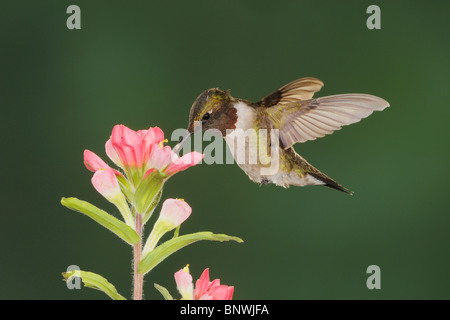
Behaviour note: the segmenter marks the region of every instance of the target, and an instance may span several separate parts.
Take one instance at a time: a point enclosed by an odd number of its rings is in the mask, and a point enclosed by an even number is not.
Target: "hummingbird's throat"
[[[234,107],[230,107],[227,111],[227,117],[229,120],[229,122],[227,126],[227,129],[236,129],[236,124],[238,120],[237,109]]]
[[[254,128],[256,115],[256,110],[252,107],[247,105],[245,102],[240,101],[235,104],[229,109],[235,110],[235,115],[234,119],[235,119],[233,124],[234,126],[235,127],[231,129],[238,129],[247,130],[251,128]]]

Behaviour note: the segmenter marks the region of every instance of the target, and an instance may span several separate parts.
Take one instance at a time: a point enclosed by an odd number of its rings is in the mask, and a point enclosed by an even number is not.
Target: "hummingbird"
[[[195,100],[190,110],[187,133],[173,150],[178,150],[190,135],[197,131],[205,131],[211,129],[218,130],[225,140],[236,162],[251,180],[259,184],[273,184],[287,188],[291,185],[297,186],[320,185],[335,189],[350,194],[354,193],[344,187],[310,164],[294,150],[293,145],[322,137],[339,129],[343,126],[353,124],[367,117],[375,111],[381,111],[390,105],[387,101],[379,97],[367,94],[352,93],[313,98],[314,94],[320,90],[324,85],[321,80],[311,77],[304,77],[288,83],[277,90],[267,95],[257,102],[232,97],[229,90],[221,90],[217,88],[212,88],[204,91]],[[259,153],[261,158],[259,162],[237,161],[239,155],[252,153]],[[257,139],[257,143],[252,142],[243,135],[250,129],[255,130]],[[262,170],[276,162],[275,170]],[[242,143],[240,147],[236,145],[236,140]],[[265,135],[260,134],[261,129],[265,130]]]

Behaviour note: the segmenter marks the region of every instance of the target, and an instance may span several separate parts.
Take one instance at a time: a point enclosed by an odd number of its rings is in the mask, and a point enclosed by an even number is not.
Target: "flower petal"
[[[194,299],[198,300],[199,298],[205,294],[210,283],[209,278],[209,268],[206,268],[203,272],[199,279],[196,281],[194,293]]]
[[[107,199],[112,202],[113,202],[119,197],[123,196],[121,193],[120,187],[116,178],[116,174],[115,174],[114,170],[108,167],[107,169],[101,170],[96,171],[91,180],[93,185],[95,189]]]
[[[185,155],[180,158],[174,160],[173,163],[168,166],[164,171],[167,175],[172,175],[176,173],[187,169],[188,168],[197,164],[202,160],[204,155],[198,152],[193,151]]]
[[[164,140],[164,134],[162,130],[160,128],[156,127],[151,127],[147,130],[142,130],[138,131],[138,133],[141,137],[143,148],[143,160],[145,164],[147,162],[150,155],[150,146],[153,144],[158,144],[162,141]]]
[[[93,172],[103,169],[109,168],[109,167],[101,158],[91,151],[89,150],[85,150],[84,153],[84,163],[87,169]]]
[[[215,286],[211,288],[208,292],[208,296],[210,297],[210,300],[231,300],[234,291],[234,287],[232,286],[221,285],[219,286]]]
[[[166,167],[171,163],[171,159],[172,153],[171,149],[168,145],[162,148],[157,144],[152,144],[150,147],[150,152],[148,160],[147,159],[146,169],[155,168],[159,170],[160,170]]]
[[[114,148],[112,144],[111,139],[110,139],[106,142],[105,147],[105,149],[106,153],[110,159],[112,161],[119,167],[123,167],[123,165],[120,160],[120,158]]]
[[[172,229],[178,227],[182,223],[191,215],[192,209],[185,201],[178,199],[167,199],[163,203],[159,219],[166,224],[167,224],[168,228]]]
[[[196,282],[194,293],[194,300],[231,300],[234,291],[234,287],[225,285],[220,285],[220,280],[216,279],[211,282],[209,280],[209,270],[208,268],[204,270],[201,276]]]
[[[122,164],[127,167],[132,166],[138,167],[142,165],[143,157],[143,151],[142,140],[137,132],[123,125],[116,125],[113,129],[111,137],[111,141],[112,145],[120,159]]]
[[[192,276],[185,269],[187,268],[184,268],[175,273],[174,275],[178,290],[182,296],[184,300],[192,300],[193,294],[193,289]]]

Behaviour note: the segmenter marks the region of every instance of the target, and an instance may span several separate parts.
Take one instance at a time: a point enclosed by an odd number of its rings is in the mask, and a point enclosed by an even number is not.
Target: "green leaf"
[[[143,214],[150,210],[152,206],[156,207],[157,203],[159,202],[158,195],[160,196],[160,192],[164,184],[166,176],[165,174],[156,170],[148,175],[144,180],[142,180],[137,188],[132,202],[135,204],[137,212],[140,214]],[[149,216],[145,218],[148,220]]]
[[[86,215],[114,233],[129,244],[133,245],[139,242],[140,238],[136,231],[126,224],[104,211],[89,203],[85,201],[80,200],[76,198],[61,198],[61,204],[72,210],[82,213]]]
[[[155,283],[154,285],[157,290],[162,294],[166,301],[167,300],[173,300],[173,297],[172,297],[167,289]]]
[[[72,277],[80,277],[84,283],[85,287],[88,287],[102,291],[114,300],[127,300],[117,292],[116,288],[103,277],[95,273],[77,270],[72,270],[74,271],[66,272],[62,273],[63,277],[66,282],[71,281]]]
[[[156,197],[155,197],[147,210],[142,216],[142,224],[144,225],[149,219],[152,215],[152,214],[159,203],[162,195],[162,187],[159,192]]]
[[[125,196],[129,203],[130,202],[131,202],[133,198],[134,195],[133,190],[134,192],[133,188],[127,179],[122,175],[117,175],[116,177],[118,181],[122,192]]]
[[[176,237],[169,240],[160,245],[143,257],[139,264],[138,271],[140,274],[144,274],[150,271],[157,265],[173,253],[186,246],[200,240],[219,241],[236,241],[240,243],[244,241],[237,237],[230,236],[223,234],[214,234],[211,232],[199,232],[195,233]]]

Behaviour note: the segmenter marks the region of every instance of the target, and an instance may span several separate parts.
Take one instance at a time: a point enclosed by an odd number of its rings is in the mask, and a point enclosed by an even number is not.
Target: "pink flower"
[[[150,156],[150,154],[151,146],[154,145],[158,144],[158,145],[164,141],[164,134],[163,132],[160,128],[156,127],[152,127],[154,128],[150,128],[147,130],[140,130],[136,133],[142,137],[143,149],[143,164],[147,163]]]
[[[119,167],[121,167],[123,166],[117,153],[113,147],[112,144],[111,139],[108,139],[106,143],[105,144],[105,149],[106,153],[111,160]]]
[[[103,169],[109,168],[109,166],[99,157],[96,154],[89,150],[85,150],[84,153],[84,163],[87,169],[93,172]]]
[[[220,285],[220,280],[216,279],[211,282],[209,280],[209,268],[204,270],[201,276],[197,281],[195,286],[194,295],[194,300],[231,300],[234,290],[233,286]]]
[[[177,284],[177,287],[184,300],[231,300],[234,292],[234,286],[220,285],[220,280],[216,279],[211,282],[209,280],[209,268],[205,269],[200,278],[196,282],[195,288],[193,291],[192,281],[192,277],[189,273],[188,267],[182,269],[175,273],[175,280]]]
[[[117,171],[109,167],[105,167],[107,168],[97,170],[94,174],[91,180],[94,187],[98,192],[117,207],[122,215],[124,219],[125,223],[134,228],[135,227],[133,218],[126,201],[124,194],[123,194],[117,179]]]
[[[178,290],[182,296],[184,300],[192,300],[193,298],[193,293],[194,289],[193,285],[193,281],[192,277],[189,273],[188,267],[185,267],[185,268],[178,271],[174,275]]]
[[[107,167],[106,169],[97,170],[94,174],[92,178],[92,183],[95,189],[107,199],[111,202],[115,202],[118,197],[123,197],[116,176],[112,168]]]
[[[195,165],[201,161],[204,155],[200,153],[194,151],[189,153],[179,158],[174,152],[172,158],[173,159],[172,163],[168,165],[164,172],[169,175],[172,175],[178,172],[185,170],[190,167]]]
[[[153,228],[146,242],[142,251],[142,255],[145,256],[149,252],[153,250],[163,235],[168,232],[181,225],[190,215],[192,211],[191,207],[183,200],[179,199],[166,199],[163,204],[161,210],[160,215]]]
[[[202,160],[203,155],[197,152],[192,152],[180,158],[175,154],[169,146],[163,146],[164,142],[164,135],[161,129],[157,127],[150,128],[146,130],[135,131],[123,125],[116,125],[113,129],[111,137],[107,142],[105,146],[106,152],[112,161],[121,167],[126,171],[130,179],[132,176],[136,183],[141,179],[147,177],[152,171],[148,170],[156,169],[170,176],[197,164]]]
[[[163,204],[160,214],[159,220],[164,223],[169,231],[177,227],[183,223],[190,215],[193,209],[185,201],[178,199],[166,199]]]
[[[158,144],[154,144],[150,146],[149,156],[147,160],[146,169],[146,171],[153,168],[159,170],[164,169],[167,165],[171,163],[171,160],[173,152],[169,146],[166,146],[162,147]]]
[[[104,162],[101,158],[91,151],[89,150],[85,150],[84,153],[84,163],[87,169],[93,172],[94,172],[101,170],[110,169],[109,165]],[[122,175],[119,171],[112,169],[114,173],[116,176],[121,175]]]
[[[139,214],[150,212],[155,199],[160,196],[160,192],[166,180],[176,173],[184,170],[199,163],[203,159],[203,154],[196,152],[192,152],[185,155],[180,158],[169,146],[164,146],[164,133],[159,127],[151,127],[147,130],[143,130],[135,131],[123,125],[116,125],[113,129],[110,139],[106,142],[105,147],[106,153],[111,160],[118,166],[123,169],[124,174],[116,170],[112,169],[118,179],[123,192],[129,201],[133,201],[136,208]],[[111,169],[103,160],[94,153],[85,149],[84,156],[84,163],[88,170],[95,172],[102,170]]]
[[[123,167],[142,167],[148,161],[150,154],[151,145],[160,143],[164,140],[164,135],[161,129],[157,127],[151,128],[144,130],[135,131],[123,125],[116,125],[113,129],[111,137],[111,144],[118,157]],[[115,162],[118,159],[114,156],[115,159],[111,159]]]

